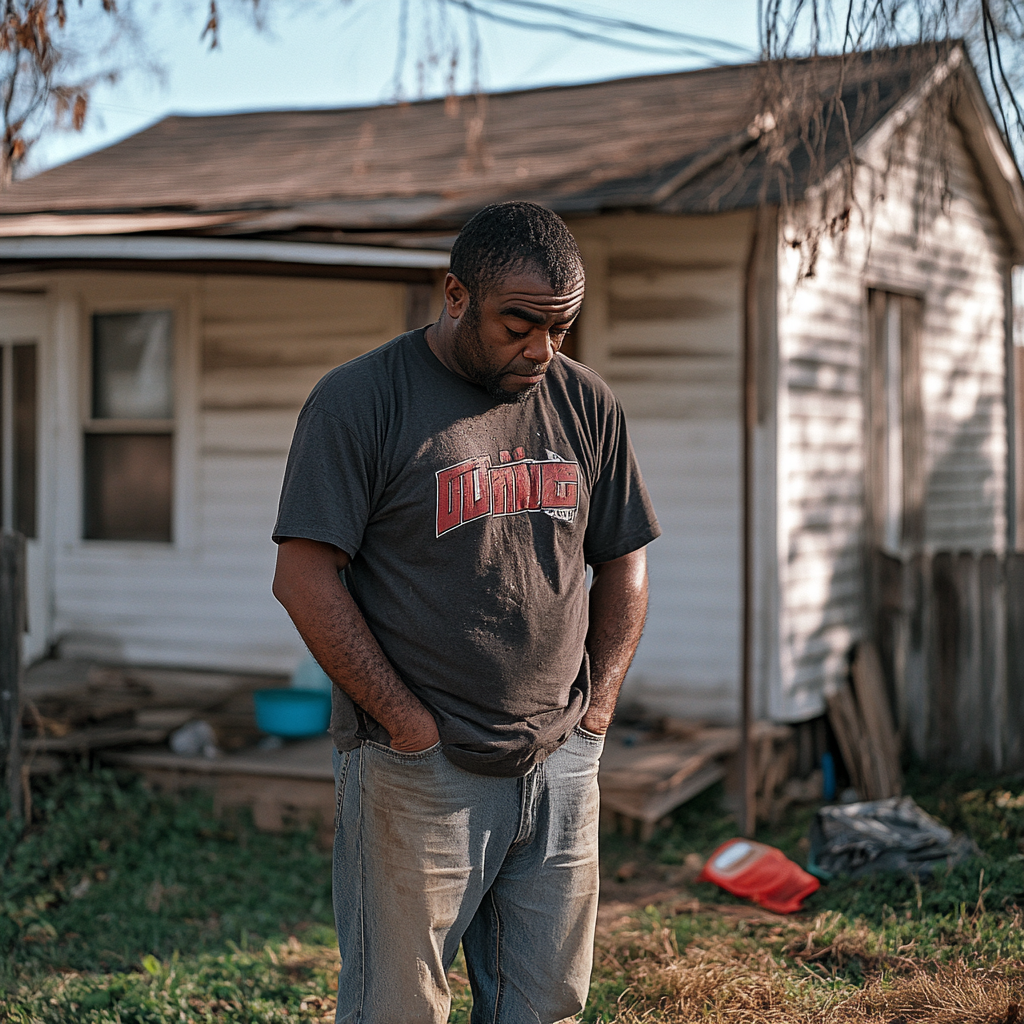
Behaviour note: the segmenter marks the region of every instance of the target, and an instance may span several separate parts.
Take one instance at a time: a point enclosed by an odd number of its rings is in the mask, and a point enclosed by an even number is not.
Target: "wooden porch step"
[[[332,765],[332,741],[328,735],[292,742],[272,750],[253,749],[216,758],[184,757],[166,750],[140,749],[124,751],[105,751],[101,755],[104,762],[130,768],[140,773],[155,790],[166,792],[177,792],[198,787],[213,791],[215,812],[220,813],[228,807],[250,807],[257,828],[277,833],[292,825],[316,824],[320,844],[327,846],[332,842],[335,807],[335,789]]]

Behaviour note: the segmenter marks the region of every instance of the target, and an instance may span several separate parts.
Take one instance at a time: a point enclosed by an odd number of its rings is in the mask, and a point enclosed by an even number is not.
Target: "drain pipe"
[[[753,837],[756,826],[756,774],[752,744],[754,649],[754,562],[755,498],[754,448],[757,419],[757,285],[762,215],[760,209],[755,217],[745,275],[742,380],[743,435],[742,440],[742,662],[741,667],[739,768],[741,791],[739,825],[744,836]]]

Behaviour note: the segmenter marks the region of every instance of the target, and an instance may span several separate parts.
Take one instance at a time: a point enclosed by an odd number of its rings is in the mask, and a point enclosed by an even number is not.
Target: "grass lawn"
[[[0,1022],[67,1022],[332,1021],[336,956],[330,903],[329,858],[306,832],[275,836],[257,833],[245,817],[217,820],[201,794],[174,801],[152,795],[133,777],[102,770],[80,770],[37,784],[32,825],[20,838],[0,819]],[[1024,914],[1024,781],[934,778],[919,774],[908,779],[908,789],[926,809],[975,838],[983,855],[923,885],[898,875],[832,883],[808,900],[805,912],[783,920],[741,903],[711,886],[687,882],[687,854],[706,855],[734,832],[734,822],[719,808],[720,792],[712,791],[676,812],[672,826],[646,845],[609,835],[604,845],[605,887],[592,993],[583,1021],[765,1021],[1024,1024]],[[800,860],[811,810],[797,810],[759,836]],[[468,1022],[470,998],[461,962],[453,967],[453,1021]]]

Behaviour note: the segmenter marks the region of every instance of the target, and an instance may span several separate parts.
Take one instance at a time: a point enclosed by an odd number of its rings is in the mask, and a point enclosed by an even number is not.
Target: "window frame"
[[[78,315],[77,506],[76,546],[82,550],[169,554],[195,549],[196,541],[196,514],[198,454],[199,319],[199,285],[192,280],[145,279],[113,273],[81,283],[77,298]],[[172,446],[171,541],[86,538],[85,439],[89,433],[171,434]],[[93,315],[166,311],[172,314],[173,417],[170,421],[145,419],[95,419],[93,415]]]
[[[906,557],[923,549],[926,542],[926,434],[923,397],[922,357],[925,302],[922,293],[877,282],[868,287],[866,307],[868,317],[865,390],[865,431],[867,536],[870,546],[897,557]],[[897,396],[900,414],[899,437],[900,458],[899,477],[898,541],[894,544],[886,537],[891,476],[888,463],[891,450],[889,423],[892,397],[884,386],[889,378],[884,362],[891,352],[892,303],[899,303],[899,387]]]

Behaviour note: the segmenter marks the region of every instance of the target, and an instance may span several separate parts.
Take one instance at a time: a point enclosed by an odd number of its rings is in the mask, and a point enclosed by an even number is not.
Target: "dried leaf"
[[[77,131],[81,131],[84,125],[87,111],[88,99],[87,94],[79,93],[75,98],[72,114],[72,126]]]

